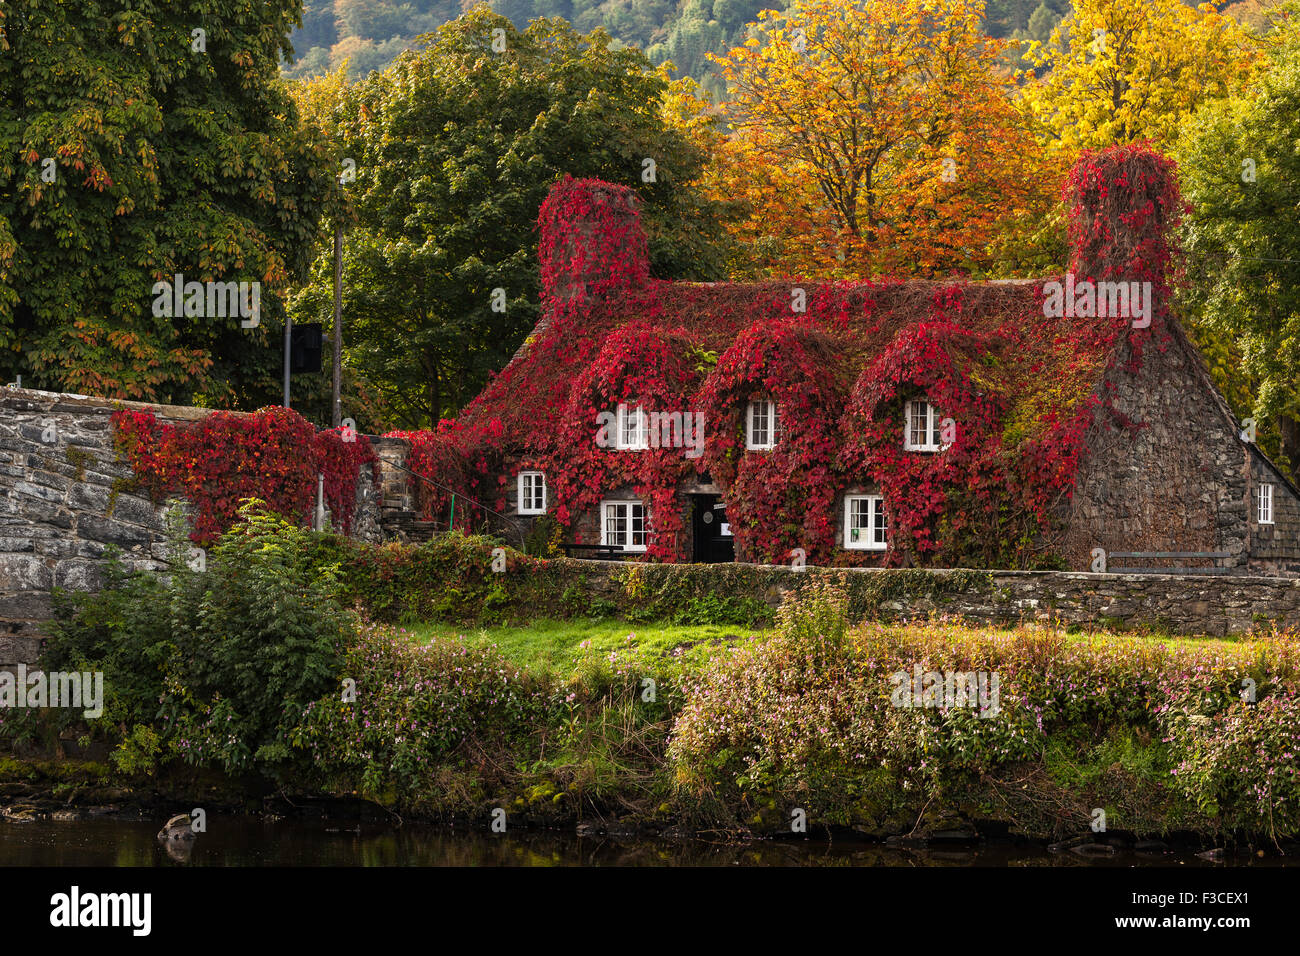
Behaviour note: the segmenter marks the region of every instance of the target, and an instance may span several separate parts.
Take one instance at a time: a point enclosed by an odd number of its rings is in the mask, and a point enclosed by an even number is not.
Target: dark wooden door
[[[734,541],[727,519],[725,504],[718,495],[701,495],[691,495],[693,504],[693,561],[700,563],[721,563],[734,561]]]

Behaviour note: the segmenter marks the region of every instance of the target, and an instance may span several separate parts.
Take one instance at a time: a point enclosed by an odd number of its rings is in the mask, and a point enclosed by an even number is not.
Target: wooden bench
[[[1112,567],[1110,563],[1111,559],[1200,559],[1211,560],[1226,559],[1234,556],[1228,552],[1123,552],[1115,551],[1107,554],[1107,573],[1181,574],[1227,574],[1233,569],[1226,567],[1150,567]]]
[[[561,546],[566,556],[571,557],[612,560],[624,560],[628,553],[615,546],[607,545],[562,544]]]

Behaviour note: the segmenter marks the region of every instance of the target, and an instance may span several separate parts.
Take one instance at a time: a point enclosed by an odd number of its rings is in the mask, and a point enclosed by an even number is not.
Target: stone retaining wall
[[[52,588],[93,589],[100,585],[106,548],[116,546],[124,563],[132,569],[156,569],[166,554],[165,504],[159,506],[133,488],[129,466],[117,460],[112,444],[110,415],[119,407],[148,411],[167,422],[192,422],[209,413],[207,409],[125,402],[24,389],[0,388],[0,667],[33,662],[38,656],[44,623],[50,618]],[[379,539],[380,492],[372,485],[369,468],[362,468],[354,524],[357,536],[374,541]]]
[[[955,569],[808,568],[801,572],[785,566],[734,565],[640,565],[640,585],[649,596],[669,590],[683,594],[758,599],[775,607],[790,590],[816,578],[828,578],[847,586],[852,618],[893,620],[947,614],[973,623],[1008,624],[1028,621],[1120,630],[1142,629],[1189,635],[1230,636],[1276,625],[1300,629],[1300,579],[1271,577],[1133,574],[1039,571],[982,571]],[[630,566],[621,562],[583,561],[588,594],[625,605],[621,580]]]

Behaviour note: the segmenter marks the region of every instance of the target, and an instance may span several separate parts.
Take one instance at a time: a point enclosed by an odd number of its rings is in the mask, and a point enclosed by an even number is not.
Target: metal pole
[[[283,382],[283,407],[290,408],[290,375],[292,318],[286,313],[285,324],[284,353]]]
[[[338,428],[341,423],[341,396],[342,307],[341,296],[342,268],[342,237],[341,224],[336,222],[334,236],[334,323],[332,404],[331,427]]]
[[[325,531],[325,509],[323,493],[323,474],[318,474],[318,492],[315,519],[315,530],[320,531]]]

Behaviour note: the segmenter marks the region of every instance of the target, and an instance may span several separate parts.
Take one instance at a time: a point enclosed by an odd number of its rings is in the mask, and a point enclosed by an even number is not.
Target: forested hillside
[[[765,8],[784,9],[785,0],[492,0],[492,7],[522,28],[532,17],[563,17],[584,33],[602,26],[620,45],[639,46],[655,64],[670,60],[681,74],[697,79],[715,96],[722,92],[722,83],[706,55],[724,52],[742,41],[746,26]],[[402,51],[415,45],[416,38],[469,9],[474,0],[305,0],[303,27],[291,37],[297,59],[286,71],[296,77],[317,75],[350,60],[353,78],[386,65]],[[992,0],[987,4],[986,29],[994,37],[1023,37],[1043,41],[1069,6],[1069,0]]]

